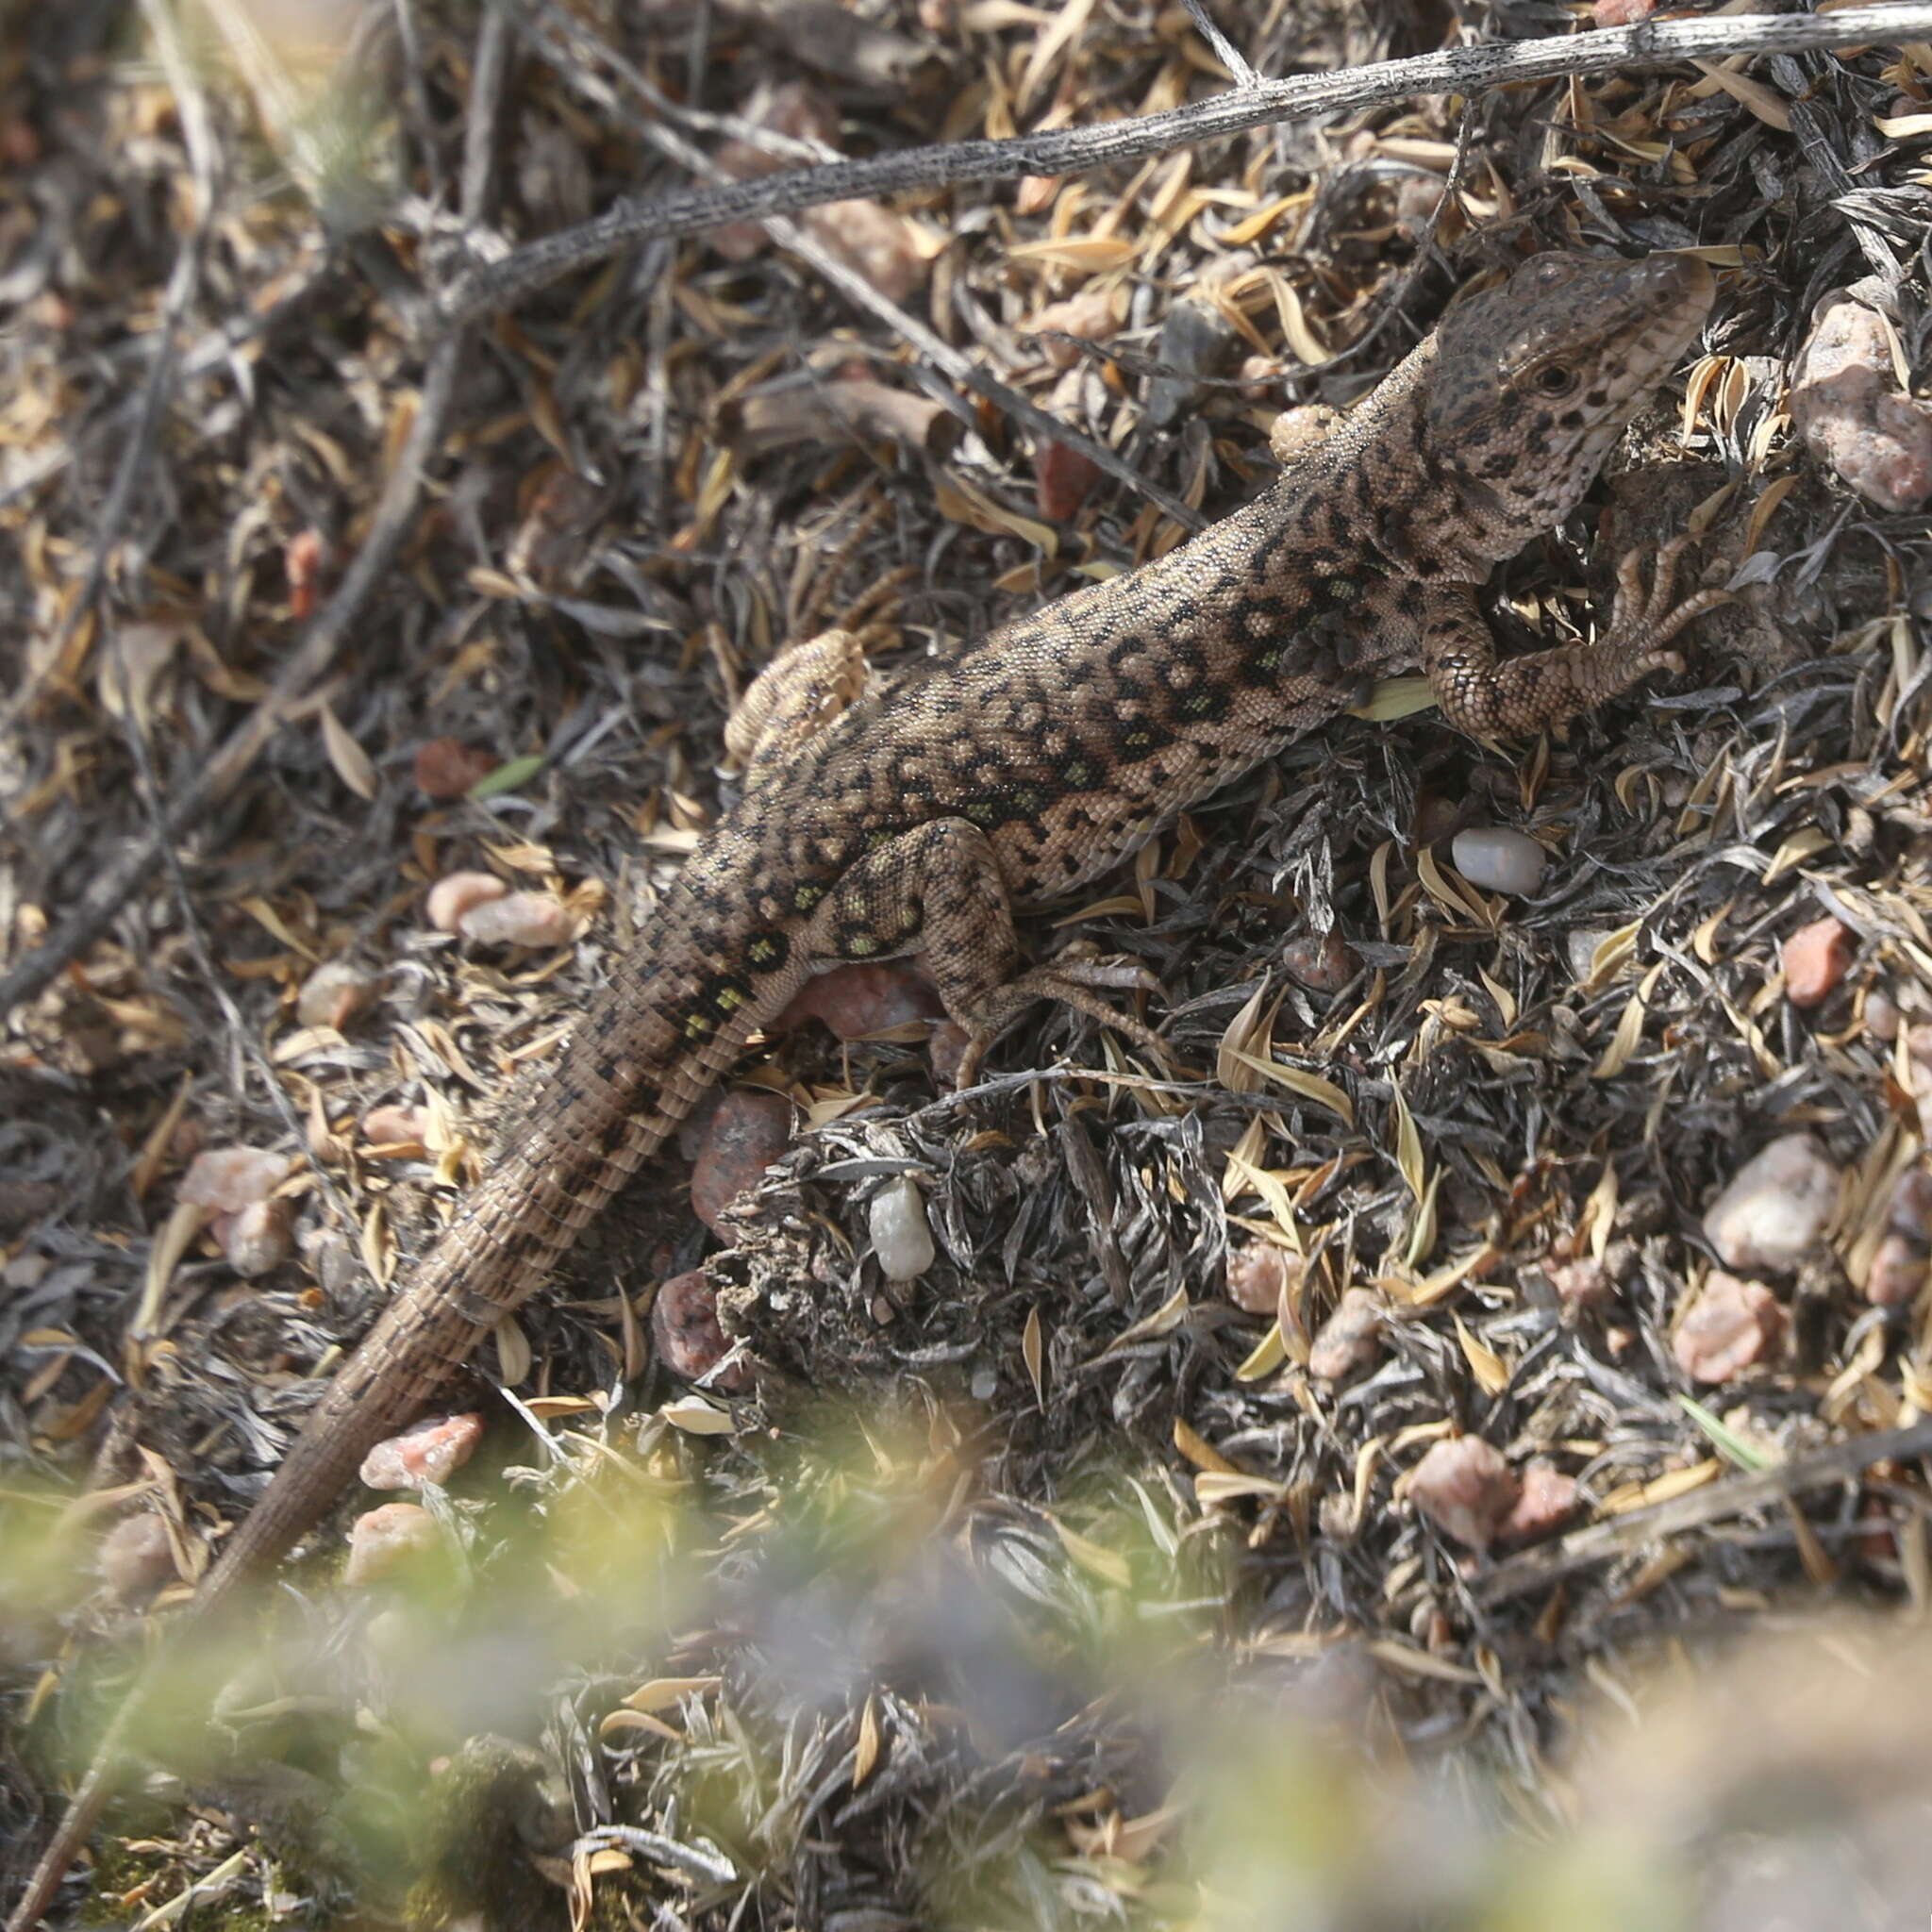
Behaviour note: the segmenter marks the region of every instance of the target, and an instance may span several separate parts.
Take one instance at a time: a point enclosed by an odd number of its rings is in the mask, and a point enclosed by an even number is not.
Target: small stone
[[[1782,1345],[1787,1324],[1785,1312],[1769,1288],[1713,1269],[1672,1340],[1674,1358],[1686,1375],[1703,1384],[1731,1381],[1748,1368],[1772,1358]]]
[[[1816,305],[1813,330],[1797,357],[1787,395],[1792,425],[1813,458],[1832,470],[1849,488],[1885,510],[1903,514],[1932,499],[1932,408],[1899,389],[1889,332],[1879,313],[1840,290]]]
[[[1118,299],[1112,291],[1091,289],[1042,308],[1029,322],[1020,325],[1022,331],[1051,331],[1091,341],[1104,341],[1116,333],[1119,326]],[[1051,366],[1063,371],[1074,367],[1083,357],[1077,343],[1043,339],[1037,343]]]
[[[899,1026],[937,1019],[944,1008],[930,979],[906,962],[840,966],[808,980],[774,1024],[782,1031],[818,1019],[843,1041],[883,1033]]]
[[[1417,801],[1411,830],[1412,841],[1418,849],[1429,847],[1457,833],[1464,813],[1464,806],[1431,791],[1423,793]]]
[[[172,1542],[161,1518],[146,1511],[125,1517],[109,1530],[99,1547],[96,1559],[99,1573],[108,1591],[125,1603],[143,1601],[176,1576]]]
[[[1874,1039],[1890,1044],[1896,1038],[1902,1023],[1899,1008],[1891,997],[1882,989],[1874,989],[1865,999],[1863,1017],[1866,1031]]]
[[[674,1374],[691,1381],[711,1374],[730,1351],[731,1343],[724,1332],[717,1313],[715,1290],[701,1268],[669,1278],[658,1290],[652,1306],[652,1339],[659,1360]],[[735,1363],[718,1376],[715,1386],[724,1392],[736,1392],[747,1379],[744,1363]]]
[[[883,1273],[890,1282],[906,1282],[919,1279],[933,1264],[937,1254],[922,1191],[911,1176],[902,1175],[887,1182],[871,1199],[868,1211],[871,1238]]]
[[[1407,1494],[1418,1509],[1446,1534],[1474,1550],[1486,1551],[1521,1496],[1521,1484],[1499,1451],[1481,1438],[1470,1436],[1436,1441],[1408,1478]]]
[[[1542,1462],[1533,1462],[1524,1471],[1521,1493],[1497,1531],[1501,1540],[1515,1541],[1544,1536],[1556,1530],[1574,1514],[1577,1506],[1576,1480]]]
[[[361,1119],[360,1129],[365,1141],[391,1158],[407,1154],[419,1155],[426,1152],[429,1114],[427,1108],[386,1103],[372,1109]]]
[[[782,1157],[791,1140],[791,1108],[784,1097],[765,1090],[735,1090],[726,1094],[710,1117],[689,1186],[692,1208],[715,1234],[724,1209],[741,1194],[754,1188],[768,1167]]]
[[[1340,933],[1332,930],[1324,935],[1304,935],[1287,941],[1280,951],[1282,969],[1310,991],[1331,995],[1339,992],[1353,979],[1359,969],[1359,958]]]
[[[412,774],[415,787],[428,798],[443,801],[461,797],[496,768],[498,761],[492,754],[446,736],[426,741],[418,747],[413,759]]]
[[[178,1199],[221,1213],[235,1213],[265,1200],[289,1171],[291,1161],[284,1156],[238,1144],[207,1149],[195,1157],[179,1185]]]
[[[1707,1210],[1703,1223],[1706,1235],[1727,1268],[1745,1273],[1790,1274],[1815,1250],[1837,1206],[1840,1174],[1818,1141],[1807,1134],[1792,1134],[1774,1141],[1747,1161]]]
[[[1896,1181],[1888,1207],[1888,1227],[1923,1245],[1932,1245],[1932,1173],[1923,1166],[1915,1165],[1903,1173]]]
[[[1833,916],[1807,924],[1786,941],[1781,953],[1788,1000],[1795,1007],[1807,1009],[1823,1003],[1842,980],[1854,956],[1856,941],[1853,931]]]
[[[211,1228],[229,1264],[242,1276],[253,1279],[265,1275],[287,1260],[293,1248],[289,1203],[281,1200],[255,1201],[236,1212],[217,1216]]]
[[[441,879],[430,889],[425,907],[428,922],[440,931],[455,934],[465,915],[486,902],[502,899],[508,890],[503,881],[491,874],[472,871],[450,874]]]
[[[367,1487],[382,1490],[420,1489],[429,1484],[441,1485],[469,1460],[483,1434],[484,1423],[481,1413],[467,1412],[425,1419],[401,1434],[386,1439],[369,1451],[359,1469],[359,1480]]]
[[[1304,1265],[1298,1257],[1270,1241],[1257,1241],[1248,1242],[1229,1253],[1226,1267],[1226,1287],[1229,1299],[1247,1312],[1272,1319],[1277,1316],[1283,1292],[1300,1280]]]
[[[349,960],[338,959],[325,962],[308,977],[297,995],[296,1016],[304,1026],[329,1026],[341,1030],[374,1003],[380,984],[377,976]]]
[[[1863,1291],[1869,1303],[1878,1307],[1901,1307],[1915,1299],[1926,1277],[1928,1263],[1926,1248],[1895,1230],[1886,1233],[1872,1257]]]
[[[1457,834],[1451,847],[1453,862],[1465,878],[1481,890],[1518,895],[1533,894],[1541,881],[1548,857],[1537,841],[1506,826],[1470,827]]]
[[[1618,27],[1635,25],[1648,19],[1655,9],[1657,0],[1593,0],[1591,10],[1591,25],[1598,28]]]
[[[411,1559],[434,1552],[440,1545],[440,1533],[434,1519],[420,1505],[392,1502],[358,1515],[349,1534],[350,1550],[342,1580],[353,1587],[377,1581]]]
[[[1324,1324],[1310,1348],[1308,1374],[1324,1382],[1337,1382],[1376,1364],[1383,1352],[1382,1334],[1386,1311],[1382,1299],[1368,1288],[1355,1287],[1345,1291],[1333,1312]]]
[[[1932,1143],[1932,1025],[1919,1021],[1907,1028],[1906,1039],[1910,1090],[1915,1101],[1922,1141]]]
[[[566,944],[575,936],[575,921],[566,907],[547,893],[525,891],[485,900],[468,907],[458,919],[458,928],[464,937],[482,944],[509,944],[533,948],[546,948]]]
[[[1101,476],[1100,468],[1086,455],[1057,441],[1042,441],[1035,454],[1036,502],[1042,517],[1053,524],[1070,523]]]
[[[1607,1306],[1614,1294],[1614,1285],[1605,1265],[1592,1256],[1587,1256],[1547,1266],[1545,1273],[1566,1320],[1572,1321]]]

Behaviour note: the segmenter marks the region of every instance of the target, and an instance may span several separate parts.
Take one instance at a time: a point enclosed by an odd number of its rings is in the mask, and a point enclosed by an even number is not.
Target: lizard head
[[[1708,313],[1715,291],[1711,271],[1696,257],[1660,254],[1638,260],[1548,254],[1527,260],[1503,283],[1453,309],[1441,325],[1425,404],[1433,450],[1486,539],[1485,548],[1499,560],[1572,510],[1641,402],[1688,347]]]

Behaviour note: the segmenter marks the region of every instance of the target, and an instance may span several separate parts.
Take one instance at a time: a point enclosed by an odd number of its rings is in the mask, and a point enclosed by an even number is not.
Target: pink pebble
[[[421,1488],[427,1484],[441,1485],[470,1458],[483,1433],[484,1422],[479,1412],[464,1412],[454,1415],[425,1418],[411,1428],[375,1445],[360,1465],[359,1479],[366,1487],[384,1490]]]

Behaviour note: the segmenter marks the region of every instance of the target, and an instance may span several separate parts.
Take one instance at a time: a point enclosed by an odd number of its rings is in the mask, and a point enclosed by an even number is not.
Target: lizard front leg
[[[924,949],[945,1011],[968,1037],[955,1080],[969,1086],[991,1041],[1028,1006],[1040,999],[1054,999],[1125,1034],[1145,1048],[1158,1049],[1159,1038],[1142,1023],[1112,1008],[1077,976],[1079,969],[1052,964],[1017,973],[1019,954],[1008,891],[991,844],[983,831],[964,819],[946,817],[901,833],[858,862],[845,874],[816,918],[814,950],[821,956],[849,960],[873,959]]]
[[[1441,710],[1451,724],[1478,735],[1513,737],[1557,726],[1619,694],[1655,670],[1683,671],[1682,659],[1666,646],[1690,621],[1727,599],[1722,591],[1703,590],[1679,602],[1671,601],[1676,565],[1689,540],[1678,537],[1660,550],[1648,590],[1642,583],[1642,555],[1634,552],[1621,563],[1610,625],[1599,639],[1502,659],[1471,586],[1431,586],[1421,623],[1424,663]]]

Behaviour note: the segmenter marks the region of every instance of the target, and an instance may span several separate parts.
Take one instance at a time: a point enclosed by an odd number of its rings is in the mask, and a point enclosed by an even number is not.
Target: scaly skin
[[[1559,723],[1676,660],[1663,647],[1715,594],[1670,604],[1671,548],[1647,596],[1626,568],[1611,627],[1602,641],[1499,662],[1474,595],[1492,567],[1572,509],[1638,404],[1674,363],[1709,311],[1710,272],[1688,257],[1629,261],[1542,257],[1460,308],[1315,450],[1259,498],[1159,561],[1076,592],[943,661],[864,694],[855,647],[835,634],[783,657],[749,693],[735,741],[752,758],[742,802],[696,850],[631,955],[621,962],[486,1178],[330,1387],[260,1500],[223,1547],[189,1617],[202,1625],[317,1524],[374,1444],[413,1417],[497,1321],[540,1288],[585,1227],[821,963],[924,950],[949,1013],[969,1037],[965,1075],[992,1036],[1034,998],[1059,998],[1148,1041],[1147,1029],[1108,1010],[1071,970],[1018,972],[1011,908],[1048,901],[1113,866],[1158,825],[1354,703],[1374,677],[1423,665],[1450,723],[1484,733],[1527,732]],[[8,1924],[8,1932],[36,1924],[110,1794],[133,1713],[168,1653],[139,1680]]]

